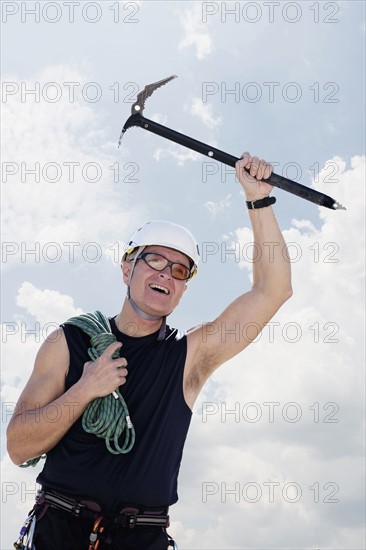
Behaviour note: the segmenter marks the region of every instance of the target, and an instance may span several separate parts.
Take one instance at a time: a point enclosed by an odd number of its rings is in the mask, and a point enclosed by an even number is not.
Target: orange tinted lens
[[[185,280],[189,278],[190,274],[190,272],[188,268],[182,264],[177,263],[173,263],[172,266],[172,276],[176,278],[181,280]]]

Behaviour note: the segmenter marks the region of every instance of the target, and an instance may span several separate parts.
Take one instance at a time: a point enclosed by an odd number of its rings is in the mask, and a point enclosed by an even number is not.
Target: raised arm
[[[286,245],[271,206],[248,210],[253,230],[256,257],[253,263],[253,285],[251,290],[238,297],[212,323],[205,323],[189,332],[187,336],[188,348],[184,385],[184,390],[187,403],[192,405],[203,384],[216,368],[242,351],[252,342],[281,306],[292,295],[290,265],[287,254]],[[271,164],[245,153],[236,165],[236,175],[245,193],[247,201],[256,201],[268,196],[272,189],[270,185],[260,180],[268,178],[272,170]],[[250,175],[243,169],[250,168]]]
[[[118,367],[125,367],[128,362],[122,357],[113,361],[112,356],[115,350],[122,345],[118,342],[112,343],[96,361],[85,363],[81,379],[65,392],[65,382],[69,364],[69,351],[63,330],[60,329],[50,335],[39,349],[32,374],[23,391],[16,405],[14,412],[7,429],[7,446],[9,455],[12,461],[18,465],[47,452],[56,445],[73,424],[81,415],[91,400],[109,394],[126,381],[127,369]]]

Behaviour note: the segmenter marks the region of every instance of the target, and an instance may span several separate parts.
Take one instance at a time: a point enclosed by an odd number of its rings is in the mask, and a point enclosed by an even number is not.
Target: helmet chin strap
[[[127,297],[133,309],[138,315],[144,319],[149,321],[153,321],[161,319],[163,324],[161,325],[158,337],[158,342],[164,339],[166,328],[166,316],[155,316],[151,315],[144,311],[136,304],[131,295],[130,287],[132,278],[134,271],[138,255],[143,251],[145,247],[141,246],[138,250],[133,260],[128,282],[127,287]]]

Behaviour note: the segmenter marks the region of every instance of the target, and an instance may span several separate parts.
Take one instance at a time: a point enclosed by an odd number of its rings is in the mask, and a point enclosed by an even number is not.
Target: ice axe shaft
[[[146,130],[163,137],[204,155],[212,159],[233,167],[239,158],[208,145],[144,117],[139,114],[135,114],[128,118],[124,127],[124,131],[133,126],[139,126]],[[274,186],[317,204],[332,209],[342,208],[333,198],[282,176],[272,173],[268,179],[262,180]]]
[[[145,118],[142,114],[146,100],[153,92],[157,88],[176,77],[172,76],[156,83],[146,86],[144,90],[138,94],[137,100],[132,107],[132,113],[123,126],[120,137],[119,146],[124,133],[129,128],[135,126],[139,127],[179,144],[224,164],[234,167],[239,158],[229,154],[158,123],[152,120]],[[329,196],[277,174],[272,173],[270,177],[264,180],[268,183],[316,204],[332,209],[345,209],[342,205]]]

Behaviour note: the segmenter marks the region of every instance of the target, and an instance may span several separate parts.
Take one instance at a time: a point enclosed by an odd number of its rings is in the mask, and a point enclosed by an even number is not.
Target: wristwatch
[[[248,209],[257,209],[270,206],[276,202],[276,198],[268,196],[264,198],[259,200],[253,201],[246,201],[246,202]]]

